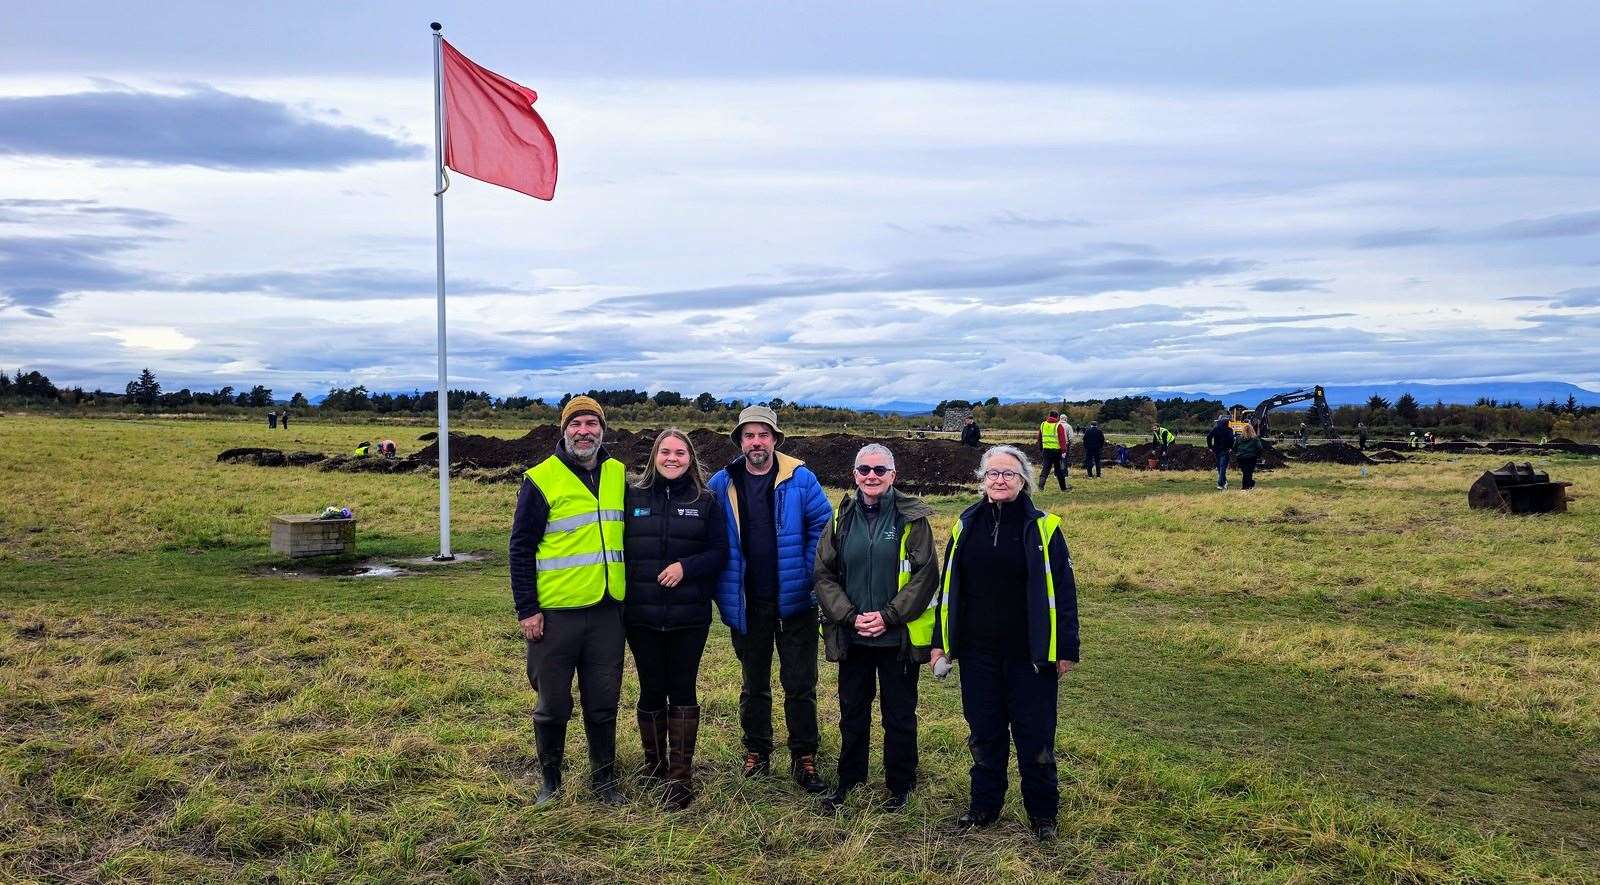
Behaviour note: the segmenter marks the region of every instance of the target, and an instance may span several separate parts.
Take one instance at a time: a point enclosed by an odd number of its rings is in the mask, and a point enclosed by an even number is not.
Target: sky
[[[862,406],[976,397],[1078,399],[1151,389],[1223,391],[1281,385],[1550,380],[1600,387],[1600,52],[1600,12],[1587,3],[1223,3],[689,2],[552,4],[174,3],[65,2],[12,9],[0,45],[0,369],[40,369],[56,383],[117,390],[148,366],[168,389],[266,385],[281,397],[361,384],[374,391],[428,390],[436,384],[431,19],[467,57],[533,89],[560,151],[561,176],[551,203],[456,175],[445,198],[450,386],[548,398],[599,386]]]

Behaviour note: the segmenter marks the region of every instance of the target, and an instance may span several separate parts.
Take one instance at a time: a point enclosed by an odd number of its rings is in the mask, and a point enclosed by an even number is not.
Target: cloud
[[[116,338],[126,348],[139,350],[181,352],[194,348],[199,342],[173,327],[143,326],[135,326],[95,333],[97,336]]]
[[[226,170],[338,169],[358,164],[422,156],[422,147],[354,126],[332,124],[301,115],[284,104],[204,87],[176,94],[135,91],[102,91],[49,95],[0,97],[0,154],[35,155],[134,165],[187,165]]]
[[[1256,263],[1232,258],[1173,261],[1151,258],[1122,258],[1087,261],[1077,254],[1069,256],[1057,255],[1018,256],[965,261],[931,260],[874,272],[825,275],[773,283],[755,283],[614,297],[604,301],[607,305],[661,310],[733,308],[777,300],[826,295],[964,290],[985,291],[991,299],[1001,290],[1039,284],[1052,284],[1049,295],[1083,296],[1110,291],[1143,291],[1247,271]],[[1039,293],[1026,293],[1022,298],[1036,297]]]
[[[1559,214],[1535,218],[1515,220],[1476,230],[1448,231],[1438,227],[1376,232],[1359,237],[1351,243],[1354,248],[1363,249],[1388,248],[1451,243],[1500,242],[1576,237],[1600,234],[1600,209],[1581,212]]]
[[[184,291],[231,293],[251,293],[288,298],[320,300],[369,300],[431,298],[436,297],[436,278],[434,273],[374,267],[346,267],[315,271],[271,271],[205,275],[171,282],[168,287]],[[523,291],[468,278],[453,278],[447,281],[447,293],[452,296],[519,293]]]
[[[1382,231],[1360,236],[1351,244],[1358,249],[1375,249],[1434,244],[1442,242],[1447,238],[1444,229],[1434,227],[1414,229]]]
[[[1266,316],[1248,316],[1217,320],[1209,320],[1205,324],[1209,326],[1254,325],[1273,325],[1359,316],[1353,312],[1336,313],[1292,315]]]
[[[1584,236],[1600,233],[1600,210],[1561,214],[1532,219],[1509,222],[1490,229],[1482,234],[1483,239],[1519,240]]]
[[[1079,228],[1093,226],[1091,222],[1082,219],[1062,217],[1041,217],[1027,216],[1010,210],[1006,210],[993,217],[992,222],[1003,227],[1022,228],[1036,230],[1054,230],[1064,228]]]
[[[142,288],[155,278],[144,271],[122,267],[113,258],[143,245],[147,240],[134,237],[83,235],[58,237],[0,237],[0,308],[19,307],[37,315],[51,307],[66,293],[87,290],[124,290]]]
[[[1250,285],[1250,289],[1259,292],[1275,293],[1305,291],[1326,291],[1324,284],[1327,280],[1291,277],[1280,277],[1259,280]]]
[[[167,228],[177,224],[176,219],[166,213],[140,208],[102,205],[98,200],[80,199],[0,198],[0,224],[37,224],[41,222],[64,223],[109,223],[141,230]]]
[[[1591,286],[1564,290],[1559,292],[1551,304],[1557,307],[1583,307],[1600,306],[1600,286]]]

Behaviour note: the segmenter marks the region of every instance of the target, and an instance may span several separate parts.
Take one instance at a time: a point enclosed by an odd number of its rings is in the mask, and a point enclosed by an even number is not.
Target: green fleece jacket
[[[895,491],[893,495],[893,512],[879,515],[880,532],[892,524],[897,539],[904,536],[910,572],[908,581],[882,609],[887,634],[897,636],[903,657],[920,663],[928,661],[929,647],[913,647],[906,625],[924,612],[931,603],[939,584],[939,568],[930,521],[933,510],[916,497]],[[861,518],[858,496],[845,494],[819,542],[814,575],[814,590],[820,606],[826,659],[835,663],[848,655],[856,616],[865,613],[858,608],[845,588],[865,576],[851,574],[843,555],[843,542],[852,520]],[[871,598],[859,589],[854,595],[858,598]]]

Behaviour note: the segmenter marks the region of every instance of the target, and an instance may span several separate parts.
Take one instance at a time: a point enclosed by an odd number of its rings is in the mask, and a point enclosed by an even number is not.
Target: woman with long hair
[[[1265,447],[1255,427],[1248,422],[1234,444],[1233,453],[1237,457],[1242,473],[1242,489],[1247,490],[1255,488],[1254,472],[1259,458]]]
[[[700,715],[695,684],[711,621],[711,600],[729,549],[722,508],[706,486],[704,473],[688,435],[671,427],[658,434],[641,478],[626,491],[624,550],[626,572],[625,619],[627,639],[641,684],[637,716],[644,753],[643,777],[647,786],[666,782],[664,804],[671,809],[684,809],[693,800],[692,765]]]
[[[986,827],[998,819],[1006,791],[1009,748],[1015,743],[1023,801],[1036,837],[1041,842],[1056,838],[1059,795],[1055,750],[1058,682],[1080,658],[1075,580],[1060,518],[1036,508],[1029,494],[1035,487],[1031,464],[1022,452],[1013,446],[996,446],[984,451],[977,473],[984,497],[959,514],[946,550],[942,589],[936,607],[930,662],[937,673],[949,671],[945,656],[961,665],[960,687],[972,758],[969,807],[956,823],[963,829]]]

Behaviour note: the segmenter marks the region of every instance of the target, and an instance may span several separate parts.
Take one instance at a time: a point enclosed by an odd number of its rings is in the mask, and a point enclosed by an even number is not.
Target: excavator
[[[1246,424],[1254,426],[1258,435],[1265,438],[1270,430],[1269,414],[1272,409],[1307,401],[1312,402],[1314,412],[1319,416],[1328,439],[1340,440],[1331,420],[1332,411],[1328,406],[1322,385],[1275,394],[1266,398],[1254,410],[1246,410],[1240,405],[1232,406],[1230,424],[1236,432],[1242,431]]]

